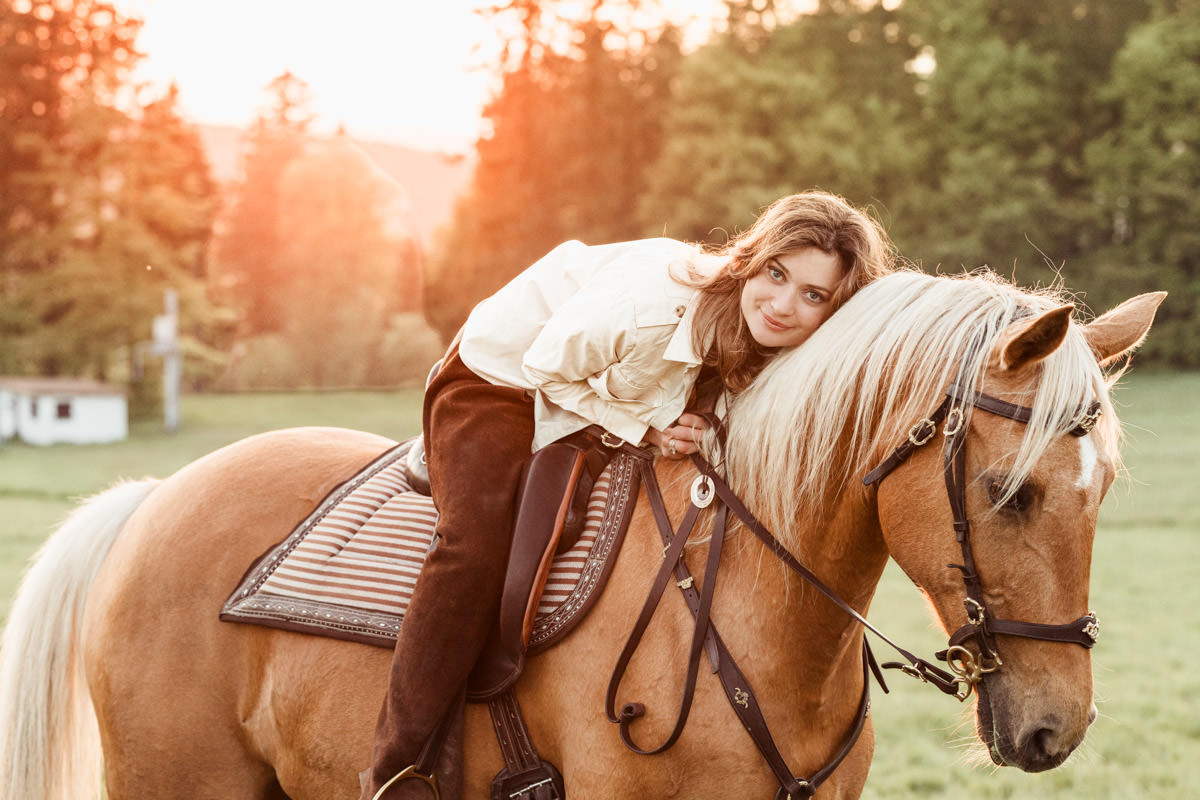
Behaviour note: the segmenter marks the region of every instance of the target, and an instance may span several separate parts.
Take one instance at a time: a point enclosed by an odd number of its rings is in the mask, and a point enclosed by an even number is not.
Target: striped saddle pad
[[[221,619],[311,633],[391,648],[394,644],[418,574],[434,538],[437,513],[430,498],[411,490],[403,462],[412,441],[393,447],[335,490],[281,542],[271,548],[251,567],[222,609]],[[531,651],[545,648],[566,634],[590,605],[608,577],[637,494],[635,459],[619,452],[597,481],[590,499],[584,532],[573,547],[555,558],[544,590],[529,647]]]

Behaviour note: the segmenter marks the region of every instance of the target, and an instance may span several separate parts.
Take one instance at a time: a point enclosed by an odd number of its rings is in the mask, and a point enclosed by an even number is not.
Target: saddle
[[[539,449],[524,467],[519,485],[511,548],[498,619],[469,678],[465,698],[472,702],[487,702],[506,766],[493,780],[493,799],[523,798],[531,800],[562,800],[566,794],[558,768],[538,756],[512,689],[522,672],[542,593],[555,555],[571,548],[583,530],[593,486],[614,455],[623,449],[645,459],[646,454],[594,425]],[[432,776],[443,748],[461,714],[457,703],[426,745],[414,771]],[[418,438],[404,461],[410,484],[419,491],[430,493],[423,444]]]
[[[595,425],[539,449],[525,466],[520,479],[512,539],[499,617],[468,683],[467,700],[481,703],[513,686],[522,670],[539,603],[554,556],[570,549],[584,529],[589,498],[597,479],[623,444]],[[403,462],[411,486],[424,495],[430,493],[423,440],[416,439]]]

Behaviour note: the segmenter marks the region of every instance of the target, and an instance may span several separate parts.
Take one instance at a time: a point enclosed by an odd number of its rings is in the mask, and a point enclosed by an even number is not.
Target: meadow
[[[1200,784],[1200,675],[1190,660],[1200,654],[1200,584],[1194,577],[1200,562],[1197,491],[1191,482],[1200,448],[1200,375],[1131,374],[1115,394],[1129,434],[1124,452],[1128,471],[1106,499],[1095,544],[1091,601],[1102,622],[1102,636],[1092,655],[1100,715],[1082,749],[1061,768],[1035,776],[993,767],[977,742],[969,708],[895,672],[889,679],[891,694],[875,691],[872,705],[877,737],[876,756],[864,796],[867,800],[991,798],[1142,798],[1153,800],[1194,796]],[[265,430],[298,425],[330,425],[360,428],[402,440],[419,429],[419,394],[414,391],[187,396],[184,400],[181,431],[167,435],[156,421],[135,424],[126,442],[102,446],[37,448],[11,443],[0,446],[0,614],[6,615],[23,566],[43,539],[80,498],[101,490],[119,478],[162,476],[227,443]],[[945,645],[918,594],[898,570],[889,567],[870,612],[874,622],[914,652],[928,655]]]

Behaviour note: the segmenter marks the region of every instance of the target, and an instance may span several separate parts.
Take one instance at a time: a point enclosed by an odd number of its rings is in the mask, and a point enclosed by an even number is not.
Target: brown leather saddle
[[[511,547],[499,616],[468,681],[465,696],[469,702],[487,702],[506,766],[494,779],[492,798],[528,798],[532,800],[564,800],[565,792],[560,771],[539,756],[526,727],[515,696],[510,691],[522,673],[539,604],[555,554],[569,550],[583,532],[593,485],[613,457],[623,450],[645,459],[649,455],[593,425],[538,450],[525,465],[519,486]],[[434,768],[460,714],[457,703],[427,744],[413,771],[429,778],[431,788],[436,787]],[[423,444],[418,438],[407,455],[405,465],[411,485],[424,494],[430,493]]]

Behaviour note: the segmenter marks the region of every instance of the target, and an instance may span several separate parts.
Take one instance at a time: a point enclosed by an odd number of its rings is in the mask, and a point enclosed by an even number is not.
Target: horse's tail
[[[80,633],[86,598],[102,562],[131,514],[157,485],[157,480],[122,483],[80,505],[44,543],[25,574],[13,603],[0,646],[0,800],[61,800],[99,797],[102,766],[99,733],[84,674]]]

